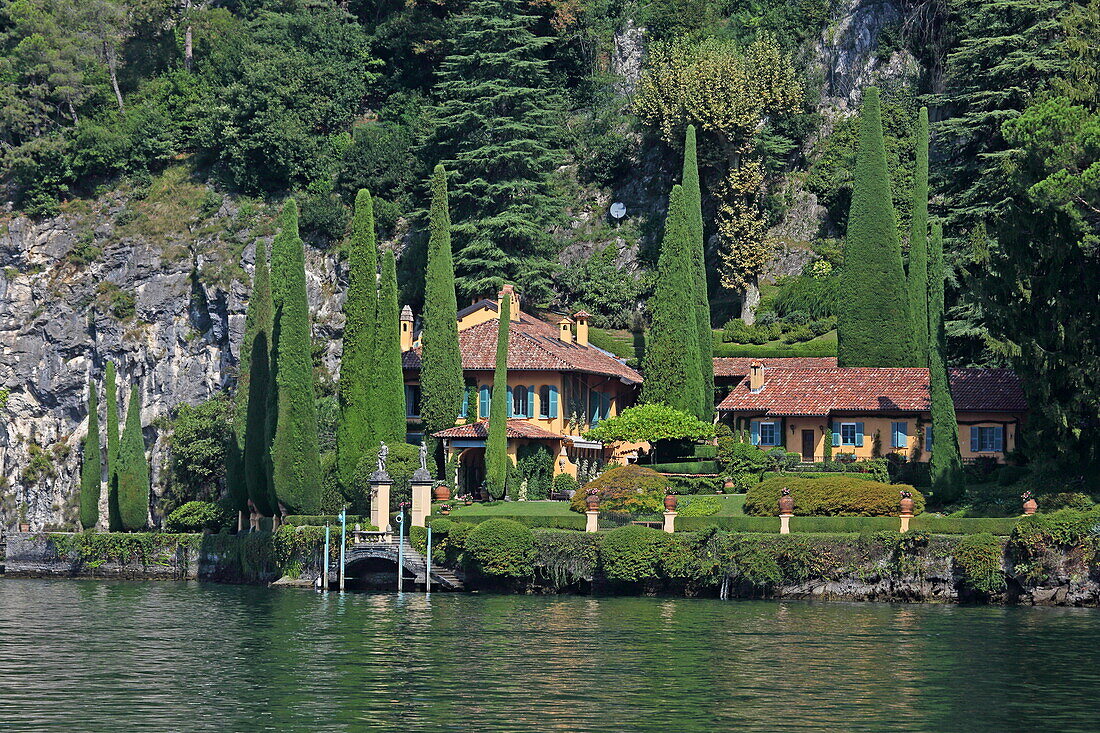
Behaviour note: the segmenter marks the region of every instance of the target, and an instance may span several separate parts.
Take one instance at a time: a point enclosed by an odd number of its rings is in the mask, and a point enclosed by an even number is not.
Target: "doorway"
[[[802,448],[801,450],[803,462],[810,463],[814,462],[814,456],[816,441],[816,435],[814,429],[804,429],[801,431],[802,443]]]

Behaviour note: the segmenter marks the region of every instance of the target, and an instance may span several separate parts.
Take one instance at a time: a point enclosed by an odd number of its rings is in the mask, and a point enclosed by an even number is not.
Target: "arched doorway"
[[[486,450],[482,447],[472,447],[464,450],[459,457],[458,484],[458,495],[469,494],[476,500],[486,500],[488,496],[483,496],[483,489],[485,478],[485,463],[484,456]]]

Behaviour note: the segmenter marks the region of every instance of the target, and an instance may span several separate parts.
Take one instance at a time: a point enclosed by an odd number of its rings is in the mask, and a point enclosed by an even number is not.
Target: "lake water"
[[[0,579],[0,729],[90,731],[392,730],[499,731],[920,731],[1100,731],[1100,610],[631,598],[543,597],[448,594],[328,594],[303,590],[187,583]]]

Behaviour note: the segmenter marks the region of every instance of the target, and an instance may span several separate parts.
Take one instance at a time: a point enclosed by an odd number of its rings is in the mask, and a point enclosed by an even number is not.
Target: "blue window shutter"
[[[406,410],[406,416],[411,417],[415,416],[415,405],[413,399],[412,387],[409,385],[404,385],[404,390]]]
[[[507,389],[507,417],[510,418],[514,417],[513,404],[513,392],[512,387],[508,386]]]
[[[1002,453],[1004,449],[1004,426],[999,426],[994,429],[995,443],[995,450]]]
[[[856,422],[856,447],[862,447],[864,444],[864,423],[860,422]]]
[[[467,417],[468,413],[470,397],[470,390],[469,386],[464,386],[463,395],[459,416],[463,418]]]
[[[610,415],[611,393],[601,393],[601,410],[602,418],[607,419]]]
[[[926,428],[925,435],[925,452],[931,452],[933,445],[933,426],[930,422]]]
[[[979,452],[981,447],[980,444],[980,428],[977,426],[971,426],[970,431],[971,441],[971,452]]]
[[[841,437],[840,426],[839,422],[832,422],[832,443],[833,447],[839,447],[841,444]]]
[[[537,393],[535,385],[528,385],[526,415],[529,418],[533,418],[537,416],[534,408],[535,398]]]
[[[479,418],[487,418],[490,410],[491,396],[491,391],[489,385],[483,385],[480,387],[479,406]]]
[[[751,428],[751,444],[759,446],[760,444],[760,421],[751,421],[750,430]]]
[[[549,394],[549,404],[546,413],[552,419],[558,417],[558,390],[556,386],[550,385],[548,390]]]
[[[899,422],[899,447],[907,448],[909,443],[908,426],[908,422]]]

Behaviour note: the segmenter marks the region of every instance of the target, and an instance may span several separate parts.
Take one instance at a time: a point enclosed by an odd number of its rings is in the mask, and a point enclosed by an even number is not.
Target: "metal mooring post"
[[[341,521],[340,567],[339,572],[339,591],[345,591],[345,560],[346,538],[346,508],[342,509],[340,517]]]
[[[425,577],[426,583],[426,593],[430,595],[431,585],[431,563],[432,541],[432,532],[430,522],[427,527],[427,540],[426,563],[426,573]]]
[[[403,589],[403,556],[404,534],[404,513],[403,508],[399,510],[397,517],[399,528],[398,562],[397,573],[397,588],[400,593]]]
[[[326,593],[329,589],[330,539],[330,528],[327,523],[325,526],[325,538],[323,564],[323,589]]]

